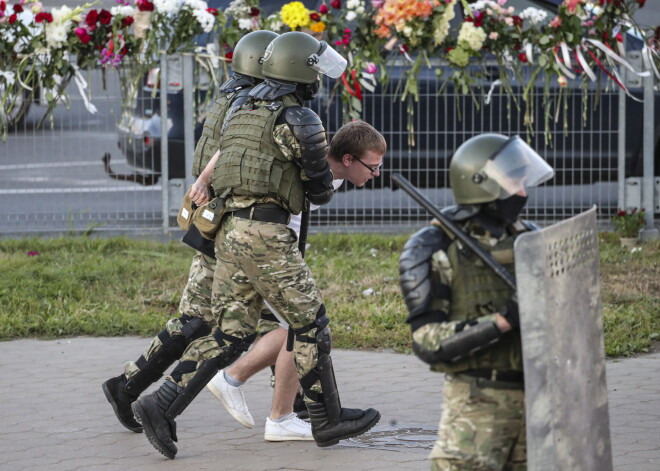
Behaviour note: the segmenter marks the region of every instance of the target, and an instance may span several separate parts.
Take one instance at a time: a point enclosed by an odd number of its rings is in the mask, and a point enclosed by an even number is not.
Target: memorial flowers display
[[[412,102],[418,99],[417,78],[423,67],[433,70],[438,78],[438,91],[451,81],[459,93],[472,94],[474,86],[500,87],[511,93],[511,78],[527,85],[522,96],[524,106],[531,107],[530,95],[535,82],[542,77],[545,84],[545,101],[557,106],[570,80],[580,80],[584,83],[606,81],[625,89],[620,68],[639,75],[652,73],[660,79],[660,29],[636,25],[632,15],[645,4],[645,0],[564,0],[554,15],[532,6],[519,12],[505,0],[325,0],[316,11],[307,9],[301,1],[291,1],[269,16],[263,15],[258,0],[233,0],[224,12],[211,8],[202,0],[120,0],[109,10],[95,8],[93,4],[47,9],[36,0],[0,0],[0,132],[6,132],[7,122],[6,112],[19,94],[33,95],[43,89],[50,108],[66,99],[65,88],[73,79],[90,112],[94,110],[80,71],[99,67],[118,71],[122,77],[122,88],[133,89],[142,73],[157,63],[160,53],[191,53],[210,70],[230,62],[233,45],[247,32],[259,29],[269,29],[280,33],[292,30],[304,31],[326,40],[348,60],[348,69],[331,93],[343,99],[347,117],[359,117],[363,99],[379,84],[389,81],[387,63],[394,60],[404,68],[403,85],[397,88],[400,98]],[[644,70],[635,69],[625,58],[624,37],[630,34],[641,41]],[[498,80],[491,80],[485,72],[485,63],[495,63],[499,69]],[[550,84],[559,84],[559,97],[549,97]],[[205,37],[206,47],[194,38]],[[124,93],[125,100],[130,100],[131,93]]]

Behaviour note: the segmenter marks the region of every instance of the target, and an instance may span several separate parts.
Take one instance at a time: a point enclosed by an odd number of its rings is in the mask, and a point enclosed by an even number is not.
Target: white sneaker
[[[244,426],[251,429],[255,424],[255,422],[247,407],[242,386],[236,387],[230,385],[226,380],[224,376],[224,370],[220,370],[206,386],[222,404],[233,417]]]
[[[268,441],[288,441],[301,440],[310,441],[314,440],[312,435],[311,424],[298,418],[295,413],[291,413],[286,416],[284,420],[280,422],[274,422],[268,417],[266,421],[264,438]]]

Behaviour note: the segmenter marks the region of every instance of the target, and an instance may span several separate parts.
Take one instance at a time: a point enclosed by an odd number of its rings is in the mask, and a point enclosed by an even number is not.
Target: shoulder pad
[[[407,322],[411,322],[418,317],[430,311],[432,299],[432,277],[431,272],[432,268],[431,257],[437,251],[446,247],[448,239],[441,228],[434,226],[427,226],[413,235],[405,245],[399,259],[400,286],[409,314]]]
[[[312,109],[302,106],[293,106],[291,107],[287,107],[285,111],[285,118],[287,123],[294,126],[302,126],[323,124],[320,118]]]
[[[220,90],[221,93],[232,93],[246,88],[250,88],[254,86],[253,79],[243,76],[235,74],[224,83],[221,85]]]
[[[446,234],[441,228],[434,225],[430,225],[421,229],[411,236],[404,246],[404,251],[409,248],[418,247],[427,247],[432,250],[432,253],[442,248],[442,241],[446,238]]]
[[[268,79],[263,82],[255,86],[250,92],[250,96],[258,100],[274,100],[282,96],[295,92],[296,88],[295,84],[284,83]]]
[[[459,222],[465,221],[479,212],[480,208],[478,205],[454,205],[442,209],[441,212],[442,214],[452,221]]]

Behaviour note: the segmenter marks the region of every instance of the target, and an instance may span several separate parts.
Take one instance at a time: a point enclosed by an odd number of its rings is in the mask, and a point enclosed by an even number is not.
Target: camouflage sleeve
[[[276,125],[273,134],[274,140],[282,154],[288,159],[294,161],[301,158],[301,148],[299,143],[288,125],[285,123]],[[303,181],[309,180],[304,171],[301,169],[300,174]]]

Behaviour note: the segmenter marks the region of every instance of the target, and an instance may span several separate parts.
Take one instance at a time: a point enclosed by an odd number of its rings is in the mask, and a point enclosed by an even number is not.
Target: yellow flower
[[[322,32],[326,30],[326,26],[324,22],[320,21],[320,22],[315,23],[310,26],[310,29],[314,32],[318,33]]]
[[[300,1],[294,1],[283,6],[281,10],[281,16],[283,23],[287,25],[292,30],[296,30],[299,28],[306,27],[310,24],[309,11]]]

